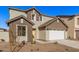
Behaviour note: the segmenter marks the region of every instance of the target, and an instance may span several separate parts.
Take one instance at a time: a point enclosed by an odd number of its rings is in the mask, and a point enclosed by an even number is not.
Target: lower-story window
[[[17,31],[18,35],[19,36],[25,36],[26,34],[26,27],[24,26],[18,26],[18,33]]]

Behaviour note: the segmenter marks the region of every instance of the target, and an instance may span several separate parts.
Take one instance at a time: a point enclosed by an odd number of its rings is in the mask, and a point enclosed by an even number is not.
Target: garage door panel
[[[49,40],[57,40],[64,39],[64,31],[59,31],[49,30]]]

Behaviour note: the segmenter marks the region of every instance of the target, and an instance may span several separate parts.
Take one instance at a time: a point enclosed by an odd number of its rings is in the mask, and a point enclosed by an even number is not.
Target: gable
[[[34,23],[29,20],[27,20],[27,18],[25,16],[21,15],[19,16],[14,18],[7,21],[8,26],[9,24],[15,22],[19,20],[20,22],[19,23],[24,21],[24,20],[31,24],[32,25],[34,25]],[[23,19],[23,21],[20,20]]]
[[[33,10],[29,10],[27,13],[26,11],[27,17],[29,20],[32,20],[32,15],[35,15],[35,20],[32,21],[40,21],[40,17],[41,17],[39,13],[39,11],[38,13],[35,9],[31,9]]]
[[[47,22],[46,22],[40,26],[39,25],[39,29],[43,28],[44,30],[44,28],[49,29],[67,29],[68,27],[63,21],[56,17],[55,18],[50,20]]]
[[[57,30],[63,30],[67,28],[62,24],[62,22],[58,20],[55,20],[55,21],[47,25],[46,28],[47,29],[52,30],[50,29]]]
[[[15,9],[11,9],[9,10],[10,18],[10,19],[14,18],[18,16],[22,15],[26,17],[27,17],[27,14],[21,11],[13,10]]]

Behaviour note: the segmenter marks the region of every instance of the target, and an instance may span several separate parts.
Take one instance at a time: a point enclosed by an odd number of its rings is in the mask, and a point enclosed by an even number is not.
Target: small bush
[[[54,44],[58,44],[57,40],[55,43],[54,41]]]
[[[33,52],[33,49],[29,50],[32,52]]]
[[[67,51],[69,51],[69,49],[64,49]]]
[[[22,41],[22,44],[25,45],[25,41]]]
[[[4,39],[0,39],[2,41],[0,42],[5,42],[5,40]]]
[[[3,52],[3,50],[0,50],[0,52]]]
[[[35,49],[38,51],[39,51],[39,48]]]

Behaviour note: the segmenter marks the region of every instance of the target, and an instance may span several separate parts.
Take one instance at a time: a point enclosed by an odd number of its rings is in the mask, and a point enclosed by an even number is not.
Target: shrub
[[[2,41],[0,42],[5,42],[5,40],[4,39],[0,39]]]
[[[55,43],[54,41],[54,44],[58,44],[57,40]]]

